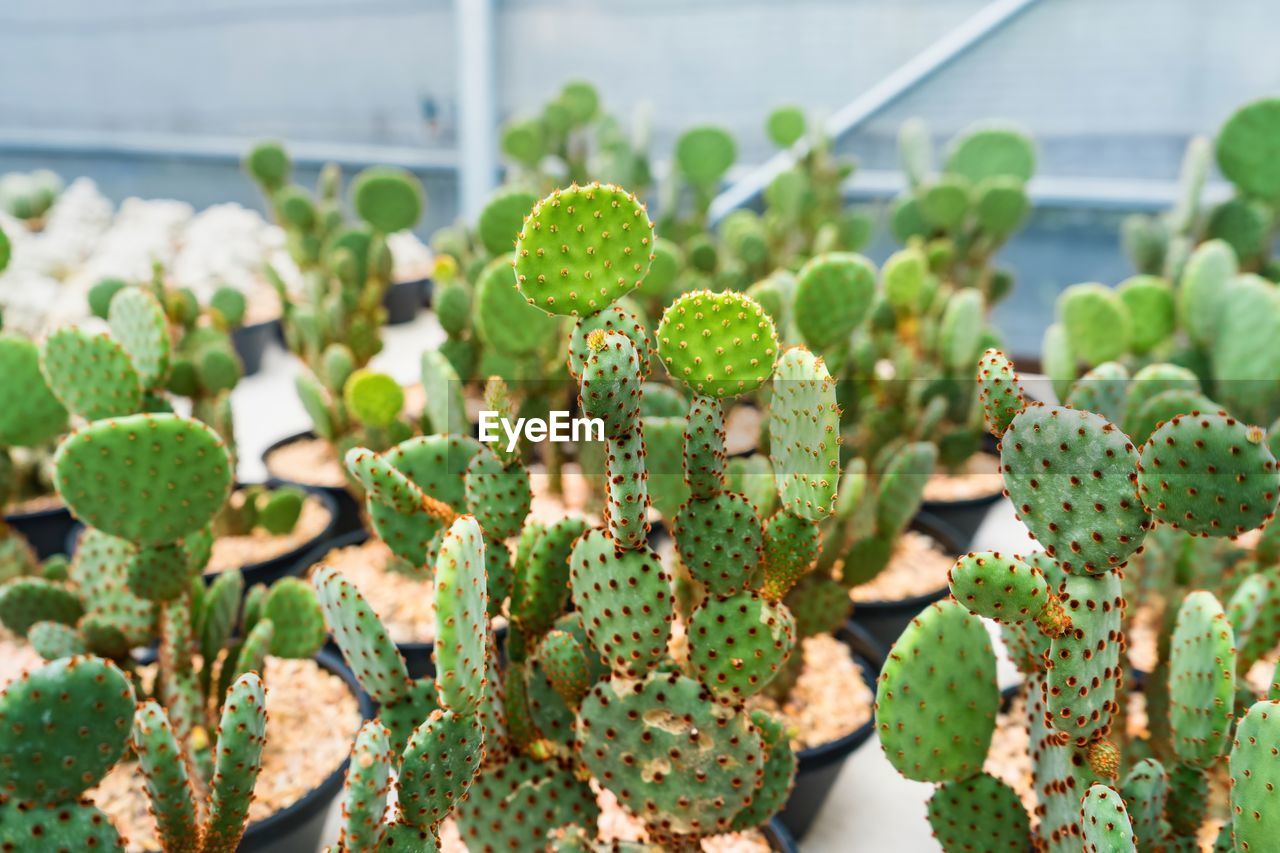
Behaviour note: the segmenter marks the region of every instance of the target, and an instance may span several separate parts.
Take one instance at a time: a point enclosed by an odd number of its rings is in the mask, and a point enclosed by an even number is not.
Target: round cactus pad
[[[48,387],[40,370],[38,349],[34,343],[15,335],[0,335],[0,375],[5,378],[0,384],[0,446],[31,446],[43,443],[62,433],[67,427],[67,412]]]
[[[713,186],[720,181],[736,159],[736,147],[732,136],[726,131],[718,127],[707,126],[689,129],[676,142],[675,154],[676,164],[683,175],[696,184]]]
[[[673,532],[680,558],[692,576],[706,586],[709,593],[715,595],[730,595],[745,588],[761,559],[763,544],[763,527],[753,504],[740,493],[723,492],[707,499],[690,499],[674,519]]]
[[[730,291],[715,293],[699,289],[682,295],[666,309],[656,334],[659,355],[671,377],[698,394],[724,398],[746,393],[762,385],[773,373],[778,353],[778,343],[774,321],[755,301],[741,293]]]
[[[787,351],[778,362],[772,385],[773,389],[769,416],[770,456],[782,503],[793,515],[817,521],[834,511],[839,477],[840,414],[836,399],[836,385],[822,360],[802,348],[792,348]]]
[[[511,254],[495,258],[484,267],[475,286],[473,315],[477,331],[486,344],[498,351],[513,356],[523,356],[533,354],[553,346],[559,335],[559,325],[556,318],[538,310],[527,301],[517,287]]]
[[[806,263],[798,273],[792,307],[795,324],[807,344],[821,350],[846,342],[852,332],[862,323],[871,307],[876,290],[876,274],[874,266],[863,256],[852,253],[827,253],[815,257]]]
[[[131,414],[140,410],[143,390],[138,373],[128,355],[118,342],[105,334],[92,334],[75,327],[57,329],[46,338],[41,357],[41,367],[50,388],[69,410],[89,420],[95,420]]]
[[[573,376],[580,379],[586,364],[590,359],[592,352],[588,342],[591,332],[598,330],[608,333],[617,331],[629,337],[638,356],[642,381],[648,377],[650,358],[652,348],[645,322],[635,313],[622,305],[615,304],[596,314],[581,318],[576,324],[571,334],[569,352],[569,367]]]
[[[1248,194],[1272,201],[1280,196],[1280,98],[1264,98],[1246,105],[1235,112],[1222,127],[1217,138],[1217,161],[1224,175]]]
[[[1012,127],[982,127],[966,132],[951,148],[947,155],[946,168],[948,172],[960,175],[975,183],[984,179],[999,176],[1009,176],[1024,182],[1030,180],[1035,168],[1035,152],[1030,137]]]
[[[55,457],[55,484],[74,515],[96,528],[141,545],[174,542],[205,527],[226,502],[233,480],[228,452],[215,431],[199,421],[168,414],[126,416],[96,422],[72,434],[60,446]]]
[[[128,355],[144,387],[152,388],[162,383],[168,372],[171,346],[166,315],[158,299],[150,292],[140,287],[131,287],[123,290],[112,299],[109,309],[109,322],[112,335]]]
[[[134,715],[134,695],[129,679],[111,663],[98,658],[72,657],[58,660],[33,670],[14,681],[0,695],[0,768],[5,769],[0,790],[14,798],[45,803],[73,800],[93,785],[124,755]]]
[[[996,661],[989,635],[981,620],[953,600],[934,603],[913,620],[892,648],[879,680],[875,708],[876,722],[885,756],[903,776],[916,781],[933,782],[961,781],[980,772],[990,745],[1000,700],[996,679]]]
[[[437,709],[416,729],[408,742],[397,780],[397,802],[402,817],[419,828],[429,829],[448,815],[455,801],[466,793],[479,767],[484,751],[484,728],[478,715]]]
[[[529,301],[551,314],[587,316],[602,310],[615,300],[636,288],[646,277],[652,259],[653,227],[643,205],[633,195],[613,185],[592,185],[556,191],[537,203],[521,230],[516,248],[515,274],[518,287]]]
[[[506,254],[512,251],[524,221],[539,200],[533,194],[521,189],[509,189],[501,191],[493,197],[481,212],[477,224],[477,228],[481,241],[489,253],[495,256]]]
[[[709,596],[692,614],[689,624],[690,661],[700,681],[719,697],[740,700],[755,694],[769,683],[790,657],[796,638],[794,619],[786,605],[768,600],[754,591],[746,591],[723,597]]]
[[[1254,529],[1272,516],[1280,490],[1280,475],[1262,429],[1249,426],[1222,412],[1176,416],[1154,432],[1142,449],[1138,479],[1141,497],[1152,514],[1178,528],[1199,535],[1232,536]]]
[[[981,840],[981,849],[990,853],[1023,853],[1030,848],[1030,827],[1028,815],[1017,794],[1004,782],[986,773],[981,773],[973,777],[940,786],[928,801],[928,820],[944,851],[961,851],[972,848],[974,842]]]
[[[1034,403],[1014,418],[1001,441],[1001,464],[1006,489],[1017,514],[1048,554],[1069,572],[1103,573],[1121,565],[1143,544],[1150,520],[1137,493],[1137,451],[1123,432],[1097,414]]]
[[[355,177],[352,187],[353,204],[359,216],[380,232],[388,234],[413,227],[421,217],[425,202],[422,186],[418,179],[405,170],[388,167],[374,167],[363,171]]]

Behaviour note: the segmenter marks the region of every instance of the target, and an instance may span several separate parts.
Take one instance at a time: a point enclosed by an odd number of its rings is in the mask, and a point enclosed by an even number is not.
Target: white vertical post
[[[465,219],[474,222],[496,185],[497,177],[497,111],[495,85],[494,16],[495,0],[456,0],[454,5],[457,31],[459,128],[458,138],[459,158],[459,194],[460,212]]]

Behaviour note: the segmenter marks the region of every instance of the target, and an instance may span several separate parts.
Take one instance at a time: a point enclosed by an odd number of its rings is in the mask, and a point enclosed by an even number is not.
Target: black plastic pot
[[[387,314],[386,325],[395,325],[407,323],[413,321],[423,305],[423,291],[421,279],[393,284],[387,289],[383,301]]]
[[[308,493],[322,502],[329,513],[329,522],[319,534],[295,548],[270,559],[242,566],[241,570],[246,590],[257,584],[271,585],[283,577],[300,574],[309,563],[304,562],[308,556],[333,538],[337,517],[337,508],[332,497],[322,491],[309,488]],[[80,534],[85,526],[77,520],[65,536],[65,553],[71,556],[75,552]],[[210,572],[202,576],[207,584],[211,584],[221,573]]]
[[[761,830],[768,842],[771,849],[777,853],[798,853],[798,848],[795,839],[787,828],[778,818],[774,818]]]
[[[800,839],[808,832],[830,793],[846,760],[874,734],[874,717],[855,731],[839,739],[819,746],[801,750],[797,754],[798,764],[795,785],[785,807],[776,818],[795,838]],[[884,658],[884,651],[869,634],[856,624],[849,622],[835,636],[849,647],[855,659],[861,664],[865,681],[873,693]]]
[[[886,649],[890,648],[909,623],[929,605],[946,597],[950,593],[945,583],[941,588],[918,596],[896,601],[855,602],[853,609],[852,621],[865,630],[880,647]],[[922,511],[918,513],[909,527],[928,536],[940,544],[947,555],[957,557],[964,553],[960,538],[949,526],[931,514]]]
[[[41,560],[57,554],[70,553],[67,547],[68,534],[79,524],[64,505],[53,508],[31,512],[13,513],[4,517],[4,522],[25,538]]]
[[[231,335],[234,348],[241,361],[244,375],[249,377],[260,372],[263,355],[268,345],[274,340],[278,340],[280,335],[279,329],[280,321],[275,320],[243,326],[234,330]]]
[[[329,486],[295,481],[270,474],[268,459],[273,452],[294,442],[316,438],[312,431],[305,431],[284,438],[268,446],[261,457],[264,466],[268,473],[268,486],[293,485],[314,492],[327,494],[334,501],[336,508],[336,522],[332,532],[332,536],[340,536],[356,530],[364,530],[360,501],[344,486]]]

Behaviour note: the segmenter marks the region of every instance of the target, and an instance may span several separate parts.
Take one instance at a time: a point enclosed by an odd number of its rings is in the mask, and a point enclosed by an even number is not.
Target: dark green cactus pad
[[[390,783],[391,755],[388,730],[376,719],[363,724],[356,737],[347,771],[341,805],[344,818],[338,839],[339,850],[366,850],[375,848],[381,836]]]
[[[109,322],[112,336],[118,342],[130,359],[143,386],[147,388],[158,387],[164,380],[168,371],[171,346],[166,315],[158,299],[149,291],[140,287],[131,287],[122,291],[111,300],[109,312]]]
[[[866,318],[876,291],[876,270],[869,260],[859,254],[839,252],[819,255],[807,262],[798,273],[792,306],[794,324],[806,343],[820,351],[848,341],[850,335]]]
[[[140,598],[157,602],[171,601],[188,591],[192,573],[188,552],[182,543],[166,543],[139,547],[128,559],[126,574],[129,590]]]
[[[934,603],[911,622],[891,650],[878,682],[875,707],[876,725],[886,757],[903,776],[916,781],[942,782],[963,780],[980,772],[990,744],[1000,700],[996,682],[996,662],[989,636],[981,621],[952,600]]]
[[[698,289],[682,295],[666,309],[656,332],[658,353],[670,376],[696,393],[721,398],[739,395],[758,388],[772,375],[778,354],[778,340],[773,320],[751,297],[732,291],[718,293]]]
[[[1184,764],[1201,768],[1209,768],[1223,752],[1230,735],[1236,686],[1236,655],[1233,631],[1220,604],[1210,592],[1199,590],[1189,594],[1182,602],[1170,643],[1169,694],[1169,720],[1174,748],[1179,760]]]
[[[1127,351],[1132,331],[1132,322],[1126,305],[1113,290],[1102,284],[1075,284],[1062,292],[1057,303],[1057,314],[1064,326],[1075,355],[1091,366],[1118,359]]]
[[[753,505],[742,495],[725,492],[706,500],[691,499],[680,511],[673,524],[673,533],[680,559],[693,577],[705,585],[709,594],[727,596],[743,590],[750,581],[761,559],[763,540],[763,527]]]
[[[158,544],[176,541],[205,527],[226,502],[230,491],[232,475],[228,452],[215,431],[201,422],[173,415],[130,415],[96,422],[72,434],[59,446],[55,459],[57,489],[75,516],[98,529],[139,544]]]
[[[1065,402],[1068,407],[1098,414],[1115,424],[1121,423],[1125,415],[1130,376],[1127,369],[1119,362],[1105,362],[1091,369],[1074,384]]]
[[[441,704],[447,709],[460,712],[474,710],[481,700],[487,671],[488,608],[483,537],[479,525],[473,517],[464,516],[455,520],[443,539],[436,563],[436,587],[435,606],[437,633],[433,656],[437,672],[436,678]]]
[[[816,521],[823,519],[834,511],[839,480],[840,410],[836,400],[836,385],[822,360],[802,348],[792,348],[779,359],[772,386],[773,391],[769,412],[770,457],[782,504],[794,515]]]
[[[544,351],[553,346],[559,332],[559,321],[528,302],[516,285],[516,278],[512,268],[512,256],[508,254],[487,263],[476,283],[473,316],[477,333],[487,345],[512,357],[528,356]]]
[[[1280,198],[1280,170],[1277,166],[1280,149],[1276,139],[1280,129],[1280,98],[1262,98],[1245,105],[1236,111],[1221,128],[1217,136],[1216,149],[1217,162],[1224,175],[1248,194],[1269,200]]]
[[[646,464],[648,476],[647,486],[652,506],[666,519],[673,519],[691,495],[683,474],[683,452],[686,418],[682,416],[674,417],[644,416],[642,421],[646,443]]]
[[[1276,808],[1276,791],[1280,784],[1280,766],[1275,757],[1276,744],[1280,742],[1280,701],[1266,700],[1254,703],[1237,726],[1230,758],[1231,791],[1230,795],[1236,851],[1264,851],[1272,848],[1280,834],[1280,809]]]
[[[124,853],[124,841],[106,814],[87,800],[52,803],[45,805],[26,803],[11,799],[0,803],[0,849],[18,851],[39,851],[43,853],[81,853],[86,850],[92,850],[96,853]]]
[[[649,529],[648,513],[649,505],[645,459],[645,448],[642,430],[639,425],[618,439],[606,440],[606,475],[607,487],[605,521],[610,534],[623,548],[639,548],[645,543]]]
[[[763,527],[763,545],[762,556],[764,577],[761,592],[767,598],[774,601],[781,600],[813,566],[822,548],[820,528],[815,521],[795,515],[783,507],[773,514]]]
[[[1006,851],[1024,853],[1029,847],[1031,834],[1029,818],[1016,792],[1004,782],[986,773],[980,773],[970,778],[948,783],[937,788],[928,801],[928,819],[934,835],[945,853],[963,853],[977,849],[991,853]]]
[[[92,528],[88,528],[80,535],[74,556],[68,572],[89,612],[108,621],[121,630],[130,646],[145,646],[153,639],[156,622],[156,605],[133,594],[128,587],[126,574],[127,558],[132,548],[127,542]]]
[[[258,506],[258,525],[273,536],[285,536],[293,531],[301,514],[306,498],[306,492],[299,488],[286,486],[272,490]]]
[[[998,552],[972,552],[960,558],[948,572],[948,581],[953,597],[973,613],[1004,623],[1019,623],[1031,620],[1055,633],[1066,627],[1066,622],[1043,573],[1036,567],[1015,556],[1006,556]]]
[[[750,716],[751,722],[759,734],[766,752],[761,783],[754,792],[751,804],[734,816],[731,828],[735,831],[742,831],[764,825],[785,806],[794,786],[798,760],[790,745],[788,731],[783,721],[762,710],[752,710]]]
[[[573,633],[553,629],[547,633],[539,645],[535,660],[542,669],[551,685],[569,708],[576,708],[593,682],[590,662],[582,643]]]
[[[381,166],[365,169],[356,176],[351,187],[352,203],[358,215],[381,233],[388,234],[413,227],[421,217],[425,204],[425,198],[420,181],[412,174],[402,169]]]
[[[1106,735],[1119,708],[1117,697],[1122,676],[1121,660],[1124,643],[1122,629],[1124,601],[1120,573],[1112,571],[1097,575],[1067,575],[1058,594],[1071,623],[1066,632],[1052,640],[1047,658],[1047,708],[1056,730],[1073,736],[1080,747]]]
[[[1208,776],[1199,768],[1174,762],[1169,773],[1169,788],[1166,814],[1171,830],[1171,837],[1192,836],[1198,833],[1207,811],[1209,791]]]
[[[554,191],[535,205],[520,233],[516,247],[515,274],[519,289],[529,301],[551,314],[586,316],[593,315],[636,288],[647,275],[652,257],[653,227],[643,206],[634,195],[612,185],[594,185]]]
[[[689,622],[690,661],[700,681],[720,698],[741,701],[763,689],[790,657],[796,642],[795,622],[786,605],[771,601],[753,591],[744,591],[726,597],[710,596],[693,612]]]
[[[39,352],[34,343],[14,335],[0,335],[0,374],[6,378],[0,385],[0,446],[34,446],[45,442],[61,434],[67,428],[67,411],[50,390],[40,369]]]
[[[1099,780],[1070,739],[1049,725],[1046,715],[1044,673],[1036,672],[1029,675],[1025,693],[1032,765],[1033,782],[1041,811],[1038,835],[1050,853],[1078,853],[1081,844],[1080,809],[1080,792]]]
[[[404,661],[381,622],[355,586],[339,573],[323,565],[315,573],[313,581],[331,633],[363,689],[382,705],[387,706],[405,697],[410,687],[410,682]]]
[[[724,414],[720,401],[711,397],[695,396],[690,405],[685,429],[684,474],[692,495],[696,500],[709,498],[724,490],[726,464]]]
[[[848,590],[838,582],[817,572],[805,576],[789,593],[784,600],[795,620],[798,637],[803,638],[836,631],[848,616],[850,608]]]
[[[49,621],[70,626],[74,626],[84,613],[83,605],[74,593],[63,584],[36,577],[21,577],[13,580],[0,587],[0,621],[10,632],[25,637],[32,626],[39,622]]]
[[[52,621],[38,621],[31,625],[26,634],[28,642],[42,659],[49,661],[88,653],[87,646],[80,633],[74,626]]]
[[[1157,849],[1168,833],[1169,827],[1164,818],[1165,805],[1168,791],[1168,776],[1160,762],[1151,757],[1136,763],[1124,780],[1121,793],[1128,810],[1139,849],[1144,853]]]
[[[378,717],[387,728],[390,734],[390,745],[393,754],[398,756],[404,751],[410,737],[423,720],[440,707],[435,682],[428,677],[410,683],[408,694],[395,702],[381,705]]]
[[[317,600],[314,588],[300,578],[286,577],[273,584],[263,604],[263,616],[273,623],[273,636],[270,648],[271,655],[285,658],[306,659],[315,655],[323,645],[326,637],[324,614]]]
[[[980,401],[983,407],[984,419],[987,430],[998,438],[1002,436],[1014,418],[1025,406],[1025,399],[1019,378],[1010,360],[999,350],[987,349],[978,363],[977,377],[980,390]]]
[[[629,550],[622,548],[602,530],[590,530],[578,540],[572,550],[570,582],[574,604],[591,645],[620,677],[641,678],[665,658],[672,620],[671,580],[659,557],[648,548]]]
[[[528,471],[520,464],[505,466],[493,451],[485,448],[474,456],[466,471],[464,483],[468,507],[489,538],[503,540],[518,535],[530,510],[532,495]]]
[[[1280,475],[1262,429],[1248,426],[1221,411],[1175,417],[1154,432],[1142,449],[1138,474],[1139,492],[1150,513],[1176,528],[1199,535],[1234,536],[1259,526],[1272,516],[1280,490]]]
[[[1095,783],[1084,795],[1081,806],[1081,823],[1085,853],[1123,853],[1136,851],[1136,839],[1124,801],[1117,792],[1105,785]]]
[[[1144,444],[1159,427],[1179,415],[1187,415],[1216,412],[1220,409],[1213,401],[1199,392],[1182,389],[1172,389],[1158,394],[1146,400],[1132,417],[1126,421],[1126,431],[1136,443]]]
[[[512,616],[531,637],[539,636],[554,625],[568,599],[570,574],[569,559],[576,541],[586,530],[586,523],[580,518],[563,518],[541,530],[527,526],[517,552],[514,583],[510,611]]]
[[[989,125],[969,129],[951,145],[947,153],[946,171],[960,175],[975,183],[990,177],[1007,176],[1025,182],[1030,180],[1035,170],[1035,150],[1029,136],[1013,126]]]
[[[211,853],[230,853],[236,849],[247,823],[250,805],[261,765],[261,756],[265,743],[266,717],[265,694],[262,682],[256,673],[248,673],[239,677],[228,692],[223,702],[214,755],[214,770],[209,786],[209,809],[202,849]]]
[[[646,324],[638,314],[621,304],[613,304],[596,314],[580,318],[575,325],[570,338],[568,363],[571,375],[579,380],[592,353],[587,341],[592,331],[599,330],[608,333],[621,333],[629,338],[638,356],[642,382],[649,377],[650,361],[653,350]]]
[[[283,185],[291,170],[290,160],[282,145],[275,140],[266,140],[255,144],[246,154],[243,160],[243,166],[250,176],[264,187],[273,190]]]
[[[1006,490],[1018,515],[1047,553],[1070,573],[1104,572],[1122,565],[1142,544],[1151,521],[1137,493],[1137,451],[1122,432],[1096,414],[1033,403],[1014,419],[1001,441],[1001,463]]]
[[[54,661],[28,672],[11,682],[0,696],[0,791],[11,798],[46,803],[70,801],[97,784],[125,752],[134,715],[134,694],[129,678],[112,663],[98,658],[74,657]]]
[[[618,439],[637,427],[639,417],[641,396],[640,362],[635,347],[627,335],[620,333],[606,333],[597,331],[588,336],[588,348],[592,352],[581,373],[579,404],[584,415],[602,421],[604,436],[610,439]]]
[[[401,819],[427,831],[448,816],[455,803],[465,796],[483,760],[485,732],[478,716],[473,713],[436,710],[416,729],[406,748],[397,779],[397,802]]]
[[[540,762],[521,756],[517,756],[487,768],[476,778],[469,798],[459,806],[455,814],[463,841],[472,853],[545,853],[549,833],[557,827],[574,824],[585,828],[594,836],[599,810],[594,793],[588,783],[578,778],[572,768],[553,761]]]
[[[657,671],[641,682],[616,679],[597,684],[584,700],[578,722],[582,761],[594,777],[649,827],[651,836],[714,834],[727,830],[734,816],[747,806],[763,775],[765,750],[760,737],[744,712],[714,701],[702,684],[678,674]]]
[[[132,414],[141,408],[143,387],[138,373],[128,355],[120,344],[104,333],[92,334],[75,327],[55,329],[46,339],[41,354],[41,369],[52,392],[66,408],[90,421]]]
[[[132,741],[144,778],[152,814],[155,818],[157,835],[164,850],[183,850],[200,836],[201,829],[197,815],[194,790],[189,776],[187,763],[181,757],[183,753],[164,708],[153,699],[138,705],[134,720]]]
[[[524,221],[538,201],[534,195],[522,189],[512,188],[500,191],[492,197],[481,212],[477,221],[477,233],[486,250],[492,255],[497,256],[512,252]]]

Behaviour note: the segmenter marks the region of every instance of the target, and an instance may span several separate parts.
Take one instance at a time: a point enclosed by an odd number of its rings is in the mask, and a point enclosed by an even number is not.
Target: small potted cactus
[[[1170,735],[1163,747],[1124,729],[1123,715],[1125,576],[1157,523],[1198,536],[1235,537],[1270,521],[1280,492],[1280,473],[1262,432],[1222,412],[1189,411],[1161,422],[1140,447],[1101,413],[1025,402],[1011,364],[994,350],[985,355],[978,375],[988,427],[1000,440],[1003,479],[1020,518],[1042,549],[1022,556],[985,552],[961,557],[950,573],[951,598],[933,605],[912,623],[891,652],[877,690],[877,727],[886,756],[905,777],[939,785],[929,804],[929,820],[944,850],[983,849],[1107,850],[1194,849],[1207,837],[1217,851],[1266,849],[1277,836],[1268,802],[1277,773],[1274,687],[1257,694],[1238,679],[1238,650],[1253,644],[1254,625],[1231,618],[1209,590],[1190,591],[1176,610],[1166,682],[1168,704],[1147,709],[1165,717]],[[990,636],[978,617],[996,620],[1027,679],[1024,692],[1031,761],[1029,775],[1001,778],[987,759],[1000,706]],[[1222,813],[1210,802],[1224,794],[1231,806]]]

